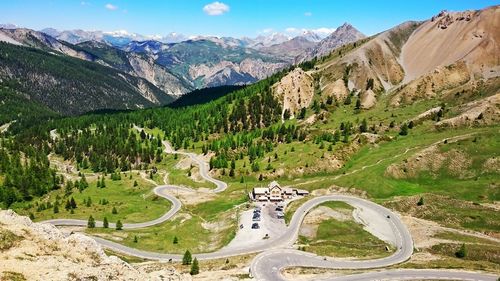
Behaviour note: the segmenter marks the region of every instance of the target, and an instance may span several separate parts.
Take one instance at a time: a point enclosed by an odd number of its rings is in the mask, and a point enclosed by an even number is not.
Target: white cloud
[[[296,33],[300,31],[299,29],[292,27],[288,27],[290,28],[286,28],[285,31],[288,33]]]
[[[81,1],[81,6],[86,6],[90,5],[90,2],[85,1]]]
[[[312,12],[306,12],[305,11],[304,16],[310,17],[308,16],[312,16]]]
[[[110,3],[109,3],[105,5],[105,8],[109,10],[114,11],[118,9],[118,7]]]
[[[229,12],[230,8],[229,6],[221,2],[216,1],[216,2],[211,3],[206,5],[203,7],[203,11],[208,15],[213,16],[217,16],[225,14],[223,13]]]

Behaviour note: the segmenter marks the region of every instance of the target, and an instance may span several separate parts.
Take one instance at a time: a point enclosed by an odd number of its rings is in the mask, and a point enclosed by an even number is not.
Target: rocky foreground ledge
[[[18,215],[11,210],[0,210],[0,280],[190,280],[189,276],[180,275],[172,269],[165,269],[153,272],[145,272],[138,269],[114,256],[107,256],[99,245],[92,239],[82,234],[66,233],[52,225],[32,222],[29,218]]]

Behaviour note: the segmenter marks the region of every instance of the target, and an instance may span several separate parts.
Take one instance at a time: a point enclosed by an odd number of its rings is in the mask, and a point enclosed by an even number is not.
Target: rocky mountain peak
[[[314,47],[305,51],[305,52],[298,56],[296,60],[297,62],[301,62],[309,60],[315,57],[319,57],[324,56],[328,54],[333,50],[338,47],[342,45],[354,42],[361,39],[367,37],[349,23],[344,23],[328,36],[322,40]]]

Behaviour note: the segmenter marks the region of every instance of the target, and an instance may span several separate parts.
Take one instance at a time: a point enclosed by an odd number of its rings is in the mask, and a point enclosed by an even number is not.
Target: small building
[[[287,199],[291,199],[297,196],[305,196],[309,194],[309,192],[305,190],[301,190],[288,187],[283,189],[276,181],[272,181],[267,187],[255,187],[249,195],[253,201],[264,201],[281,202]]]

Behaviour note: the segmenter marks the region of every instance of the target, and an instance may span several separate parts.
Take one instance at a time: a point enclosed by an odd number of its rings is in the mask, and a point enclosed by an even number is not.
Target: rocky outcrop
[[[7,272],[23,277],[27,280],[185,280],[182,276],[171,269],[167,270],[161,270],[161,275],[157,272],[147,273],[136,269],[129,264],[113,256],[107,256],[102,249],[93,239],[81,234],[64,233],[55,227],[49,224],[33,223],[29,218],[20,216],[9,209],[8,211],[0,211],[0,235],[2,242],[0,242],[0,277]]]
[[[370,89],[366,91],[365,91],[360,94],[360,98],[361,108],[364,109],[369,109],[376,105],[376,96],[374,92]]]
[[[342,79],[338,79],[332,83],[326,83],[326,84],[322,89],[322,93],[326,96],[332,96],[338,101],[343,101],[348,96],[349,92],[348,88],[346,87],[344,82]]]
[[[350,43],[357,41],[366,37],[366,36],[359,31],[350,24],[345,22],[343,25],[339,27],[331,34],[325,38],[312,48],[307,50],[296,58],[296,62],[302,62],[310,60],[315,57],[319,58],[323,56],[327,55],[333,50],[338,47],[345,44]]]
[[[305,72],[300,68],[296,68],[284,77],[278,82],[272,86],[273,93],[282,104],[283,106],[283,111],[289,110],[292,116],[298,114],[303,107],[308,107],[312,102],[314,94],[313,77],[309,74]]]
[[[445,67],[440,67],[429,73],[414,80],[395,92],[395,94],[390,101],[391,105],[409,104],[419,100],[432,98],[438,96],[442,91],[455,88],[463,85],[471,80],[471,74],[464,60]]]
[[[255,82],[271,75],[277,71],[287,66],[286,63],[265,62],[260,59],[254,59],[246,58],[239,63],[235,63],[230,61],[224,61],[214,64],[208,64],[190,65],[189,70],[190,80],[202,79],[205,87],[225,85],[243,85]]]
[[[130,64],[133,69],[130,73],[134,75],[145,79],[150,82],[154,85],[162,90],[169,95],[176,97],[180,96],[190,91],[192,89],[188,85],[184,85],[180,79],[173,75],[165,68],[155,63],[152,58],[144,57],[137,54],[132,53],[127,56],[129,60]]]

